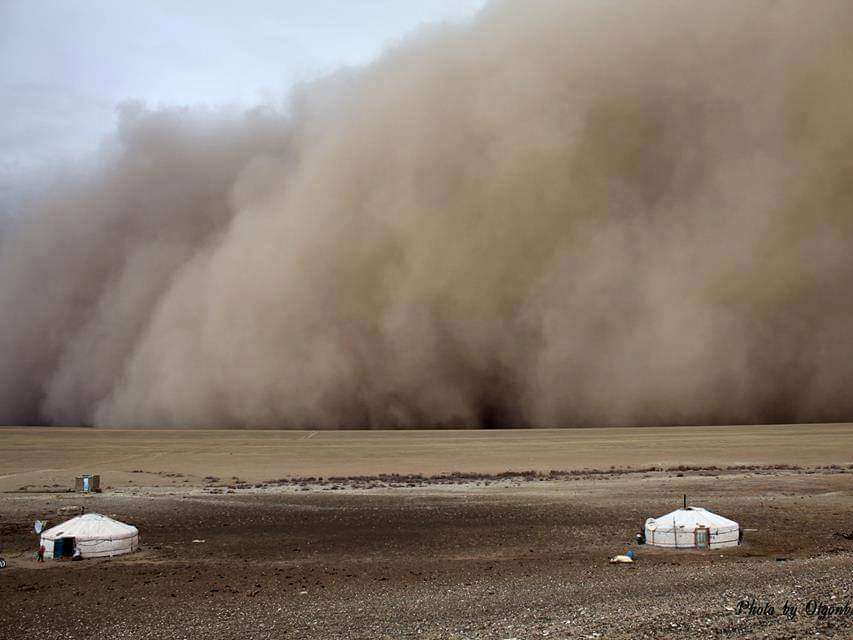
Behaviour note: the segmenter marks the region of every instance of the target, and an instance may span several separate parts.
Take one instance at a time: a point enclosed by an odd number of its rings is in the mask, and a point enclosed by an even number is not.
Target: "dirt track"
[[[803,611],[809,601],[853,604],[853,542],[832,534],[853,531],[853,468],[818,471],[662,472],[567,477],[557,480],[525,478],[366,490],[343,488],[345,484],[273,486],[258,489],[127,487],[87,499],[71,494],[10,493],[0,496],[0,534],[10,566],[0,572],[0,637],[9,638],[535,638],[853,637],[853,614],[820,619]],[[35,517],[51,517],[62,504],[79,504],[139,526],[144,549],[122,559],[36,564],[31,557],[36,538],[29,530]],[[605,558],[626,549],[647,515],[659,515],[677,506],[682,494],[751,528],[744,546],[722,552],[666,552],[641,546],[634,566],[608,566]],[[737,610],[738,602],[749,598],[776,606],[774,616],[752,615]],[[800,606],[793,622],[780,613],[785,600]]]

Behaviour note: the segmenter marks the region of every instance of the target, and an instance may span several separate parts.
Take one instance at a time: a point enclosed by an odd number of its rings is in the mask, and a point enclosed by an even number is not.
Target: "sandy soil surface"
[[[136,485],[124,484],[92,497],[30,489],[0,494],[0,537],[9,566],[0,571],[0,638],[298,638],[451,638],[760,638],[853,637],[853,614],[808,614],[813,605],[853,605],[853,541],[840,534],[853,533],[853,464],[829,468],[656,471],[426,478],[398,477],[281,481],[254,486],[233,478],[169,485],[175,478],[139,473]],[[37,540],[30,527],[37,517],[59,522],[58,509],[77,504],[139,526],[142,550],[121,558],[36,564],[32,556]],[[678,507],[684,492],[692,501],[739,521],[748,530],[744,546],[722,551],[664,551],[631,543],[648,515],[660,515]],[[638,554],[635,565],[609,566],[607,557],[633,547]],[[781,611],[786,602],[799,608],[792,620]],[[164,481],[138,487],[147,477]]]
[[[82,473],[100,473],[109,486],[134,484],[167,485],[199,484],[205,476],[232,477],[255,483],[286,477],[355,476],[388,473],[436,475],[441,473],[567,470],[688,466],[784,465],[815,466],[853,462],[853,424],[759,426],[516,430],[418,431],[347,431],[124,430],[0,428],[0,491],[73,486],[73,477]]]

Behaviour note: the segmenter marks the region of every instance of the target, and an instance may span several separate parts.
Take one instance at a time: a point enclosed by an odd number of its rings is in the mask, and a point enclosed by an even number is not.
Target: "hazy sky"
[[[293,83],[315,77],[341,66],[367,63],[388,45],[425,22],[466,19],[486,0],[243,0],[239,2],[203,0],[0,0],[0,203],[20,187],[23,178],[34,170],[71,158],[86,157],[114,126],[116,105],[127,100],[141,100],[153,107],[161,105],[246,105],[280,101]]]

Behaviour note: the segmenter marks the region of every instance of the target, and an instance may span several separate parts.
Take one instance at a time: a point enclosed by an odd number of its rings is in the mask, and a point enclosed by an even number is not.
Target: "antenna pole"
[[[686,509],[687,507],[687,501],[686,494],[683,494],[683,508]]]

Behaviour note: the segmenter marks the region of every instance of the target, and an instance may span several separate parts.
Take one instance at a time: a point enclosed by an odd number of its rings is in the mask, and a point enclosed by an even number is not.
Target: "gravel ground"
[[[98,496],[21,492],[0,494],[0,541],[9,566],[0,571],[0,638],[175,638],[426,638],[789,638],[820,637],[853,638],[853,612],[810,611],[813,606],[853,606],[853,541],[837,534],[853,533],[853,472],[843,469],[603,473],[589,476],[469,478],[455,482],[372,480],[282,483],[242,488],[192,486],[181,489],[117,487]],[[37,544],[30,528],[35,517],[58,523],[57,509],[77,503],[140,527],[142,550],[122,558],[36,564],[31,555]],[[648,515],[659,515],[680,506],[681,494],[750,528],[743,546],[726,551],[664,551],[639,545],[635,565],[609,566],[606,558],[633,546],[631,540]],[[785,603],[798,606],[795,616],[783,613]]]

